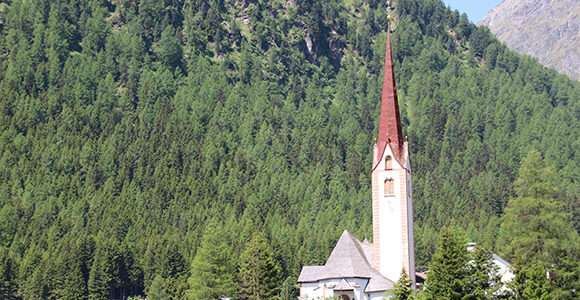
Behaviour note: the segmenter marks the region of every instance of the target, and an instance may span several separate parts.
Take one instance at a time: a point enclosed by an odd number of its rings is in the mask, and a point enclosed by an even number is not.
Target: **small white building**
[[[387,297],[395,287],[395,283],[383,276],[372,267],[373,247],[367,240],[362,242],[345,230],[336,245],[324,266],[304,266],[298,280],[300,287],[300,300],[323,299],[330,298],[336,296],[342,299],[351,300],[358,299],[362,300],[385,299],[385,292],[387,292]]]
[[[498,272],[501,277],[501,281],[504,285],[507,283],[512,281],[515,276],[512,271],[512,265],[508,262],[501,258],[501,257],[494,253],[491,254],[493,255],[492,259],[494,263],[498,268]]]

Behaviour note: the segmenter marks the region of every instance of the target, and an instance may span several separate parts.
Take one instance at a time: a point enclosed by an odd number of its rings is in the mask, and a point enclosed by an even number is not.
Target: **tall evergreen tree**
[[[235,260],[222,225],[212,221],[209,226],[205,229],[201,244],[191,264],[191,275],[188,280],[190,290],[186,292],[187,297],[191,299],[216,299],[221,296],[233,296],[236,286],[236,271]]]
[[[497,247],[505,257],[522,266],[523,270],[529,270],[529,265],[536,265],[551,273],[552,280],[558,288],[557,294],[564,298],[572,296],[579,287],[578,260],[578,249],[580,249],[580,239],[577,232],[572,227],[570,221],[570,215],[564,211],[563,205],[558,198],[558,185],[555,180],[553,170],[545,165],[541,155],[537,150],[531,150],[522,161],[518,177],[514,185],[519,196],[509,200],[505,214],[503,215]]]
[[[408,277],[404,269],[403,269],[401,273],[401,275],[398,281],[397,280],[396,288],[394,292],[394,299],[401,300],[405,300],[412,299],[413,297],[413,292],[411,288],[412,282]]]
[[[277,299],[281,288],[280,267],[275,259],[266,239],[262,233],[255,233],[247,244],[245,249],[240,258],[239,275],[239,298],[248,300],[265,299]]]
[[[431,262],[429,275],[426,284],[427,288],[426,292],[429,299],[447,299],[451,300],[462,299],[468,294],[469,276],[467,265],[468,263],[468,257],[465,240],[461,234],[454,227],[446,227],[442,234],[439,246],[436,251]]]
[[[156,46],[154,50],[157,55],[158,59],[166,66],[172,68],[172,69],[181,65],[182,55],[183,52],[181,44],[174,29],[169,24],[162,33],[161,37]]]
[[[16,265],[11,256],[8,249],[4,246],[0,246],[0,297],[9,297],[15,294],[16,286]]]
[[[466,299],[492,299],[497,293],[501,286],[501,278],[498,272],[499,267],[493,262],[493,254],[480,246],[476,246],[470,254],[469,256],[470,260],[467,266],[467,270],[469,278],[469,283],[467,287],[467,295]]]

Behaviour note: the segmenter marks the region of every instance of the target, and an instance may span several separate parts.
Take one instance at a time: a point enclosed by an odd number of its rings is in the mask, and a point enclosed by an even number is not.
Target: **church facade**
[[[415,285],[415,267],[413,225],[412,178],[409,156],[408,142],[404,140],[402,135],[389,32],[387,38],[384,77],[377,142],[373,146],[372,191],[373,244],[366,240],[361,241],[345,230],[336,245],[324,266],[304,266],[298,279],[300,286],[300,300],[329,298],[337,296],[342,299],[372,300],[389,298],[403,269]]]

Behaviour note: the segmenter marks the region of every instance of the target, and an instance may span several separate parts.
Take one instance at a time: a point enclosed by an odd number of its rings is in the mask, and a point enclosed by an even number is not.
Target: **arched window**
[[[394,190],[394,180],[391,178],[386,178],[384,182],[384,195],[386,196],[390,195],[394,195],[395,191]]]
[[[339,299],[346,300],[350,300],[350,297],[348,295],[344,294],[343,294],[339,296]]]
[[[385,159],[385,169],[387,170],[391,170],[392,168],[392,160],[391,156],[387,156]]]

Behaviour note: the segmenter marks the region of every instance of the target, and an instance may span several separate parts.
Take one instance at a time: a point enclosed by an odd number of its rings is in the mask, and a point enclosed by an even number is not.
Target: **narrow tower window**
[[[387,156],[385,159],[385,169],[387,170],[391,170],[392,168],[392,160],[391,156]]]
[[[384,195],[386,196],[390,195],[394,195],[394,180],[391,178],[386,178],[384,182]]]

